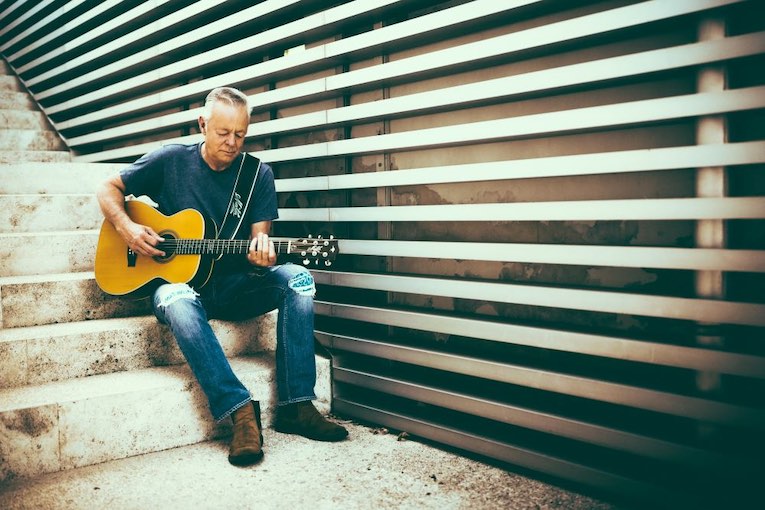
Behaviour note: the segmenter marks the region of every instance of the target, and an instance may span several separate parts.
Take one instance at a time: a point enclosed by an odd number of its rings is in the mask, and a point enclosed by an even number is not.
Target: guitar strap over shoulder
[[[217,235],[216,239],[234,239],[244,220],[254,193],[255,187],[261,166],[261,162],[258,158],[242,153],[242,161],[241,161],[232,193],[223,221]]]

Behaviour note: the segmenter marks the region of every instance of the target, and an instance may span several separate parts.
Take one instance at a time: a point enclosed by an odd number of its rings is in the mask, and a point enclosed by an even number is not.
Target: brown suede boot
[[[232,414],[233,428],[233,436],[230,445],[229,455],[228,459],[231,464],[239,466],[251,465],[260,461],[263,457],[262,445],[263,441],[259,402],[254,401],[243,406]]]
[[[311,401],[305,401],[287,405],[278,408],[274,428],[280,432],[301,435],[310,439],[331,442],[343,440],[348,436],[347,430],[343,427],[329,421],[320,414],[313,405]]]

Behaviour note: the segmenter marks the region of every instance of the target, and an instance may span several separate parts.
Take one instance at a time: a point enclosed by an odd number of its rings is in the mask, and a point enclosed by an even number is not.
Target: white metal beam
[[[477,318],[457,317],[434,313],[316,301],[316,314],[383,325],[493,341],[515,345],[617,359],[650,364],[699,370],[712,370],[722,373],[765,379],[765,359],[761,356],[725,352],[718,350],[674,345],[671,339],[657,339],[653,341],[638,340],[622,337],[583,333],[550,328],[527,326]]]
[[[740,325],[765,326],[765,304],[760,304],[707,299],[698,299],[609,291],[577,289],[555,286],[544,286],[528,284],[485,282],[439,278],[323,271],[316,270],[313,277],[320,284],[392,292],[419,294],[544,307],[569,309],[603,313],[622,314]]]

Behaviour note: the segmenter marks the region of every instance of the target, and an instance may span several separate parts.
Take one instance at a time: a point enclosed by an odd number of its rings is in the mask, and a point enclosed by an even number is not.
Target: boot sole
[[[305,434],[300,428],[296,427],[274,424],[274,429],[279,432],[289,434],[299,435],[308,439],[326,442],[337,442],[347,438],[348,434],[347,432],[329,436],[318,436]]]
[[[241,467],[253,465],[260,462],[264,456],[263,451],[256,453],[248,453],[231,457],[233,456],[228,457],[230,464]]]

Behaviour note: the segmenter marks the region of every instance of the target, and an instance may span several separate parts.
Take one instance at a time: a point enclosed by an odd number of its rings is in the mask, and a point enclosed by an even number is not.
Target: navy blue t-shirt
[[[189,208],[197,209],[205,217],[215,222],[217,228],[221,227],[231,198],[242,157],[253,158],[245,153],[236,158],[230,167],[220,172],[213,171],[201,157],[201,143],[191,144],[170,144],[143,156],[120,172],[125,188],[125,195],[146,195],[159,204],[159,210],[167,216]],[[272,169],[264,162],[260,167],[252,199],[235,238],[248,239],[250,235],[250,224],[262,221],[270,221],[278,218],[277,202]],[[245,270],[250,266],[243,255],[223,256],[215,266],[215,273]],[[241,202],[246,203],[247,197],[241,197]]]

